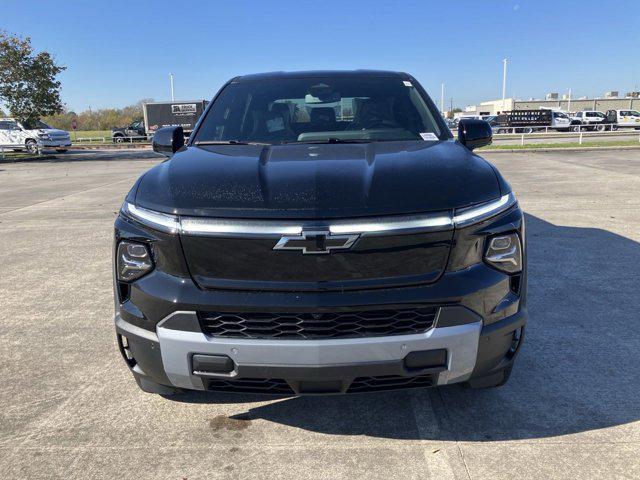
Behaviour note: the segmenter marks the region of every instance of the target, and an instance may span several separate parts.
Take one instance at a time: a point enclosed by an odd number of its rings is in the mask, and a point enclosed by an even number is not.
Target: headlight
[[[176,216],[150,210],[141,207],[137,207],[129,202],[124,202],[121,209],[124,213],[146,225],[150,226],[164,232],[175,234],[181,230],[179,218]]]
[[[503,212],[516,205],[517,201],[513,193],[508,193],[498,199],[468,208],[460,209],[456,210],[453,218],[453,222],[456,227],[461,227],[482,221]]]
[[[487,263],[497,269],[510,274],[522,271],[522,251],[520,239],[518,233],[509,233],[511,234],[493,236],[488,238],[488,244],[484,258]]]
[[[153,269],[153,263],[147,246],[143,244],[123,240],[118,244],[117,253],[117,277],[119,281],[129,282],[138,279]]]

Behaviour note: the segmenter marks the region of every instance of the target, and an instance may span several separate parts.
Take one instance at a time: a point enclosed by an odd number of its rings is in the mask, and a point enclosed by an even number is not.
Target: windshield
[[[385,141],[398,140],[435,140],[448,138],[440,129],[434,117],[440,113],[431,109],[412,83],[397,77],[348,77],[280,78],[257,82],[249,81],[229,84],[218,96],[204,120],[194,139],[195,144],[220,142],[243,143],[266,143],[270,144],[306,142],[320,143]]]
[[[24,127],[27,129],[31,130],[40,129],[51,129],[53,128],[40,120],[36,120],[30,122],[28,121],[24,123]]]

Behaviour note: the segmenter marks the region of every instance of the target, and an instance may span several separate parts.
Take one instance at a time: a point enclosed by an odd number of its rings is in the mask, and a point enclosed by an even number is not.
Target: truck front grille
[[[244,378],[242,379],[229,380],[223,379],[210,379],[205,382],[207,390],[223,392],[244,393],[254,393],[277,394],[290,395],[294,393],[286,381],[282,379],[268,379]]]
[[[284,395],[295,395],[296,393],[284,379],[240,378],[242,379],[205,379],[205,386],[208,390],[220,392],[247,393]],[[435,385],[435,375],[428,374],[413,377],[391,376],[357,377],[347,388],[346,393],[361,393],[431,387]]]
[[[352,382],[346,393],[358,393],[404,389],[430,387],[435,385],[434,375],[424,375],[411,377],[397,376],[358,377]]]
[[[431,306],[416,307],[397,309],[333,312],[271,313],[247,312],[237,313],[215,312],[199,312],[199,318],[204,333],[216,337],[261,339],[330,339],[387,336],[423,333],[433,327],[439,307]]]

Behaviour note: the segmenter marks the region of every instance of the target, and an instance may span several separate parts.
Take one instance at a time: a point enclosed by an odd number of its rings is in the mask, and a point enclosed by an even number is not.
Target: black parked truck
[[[191,100],[187,101],[176,101],[143,103],[143,119],[139,119],[124,127],[120,127],[112,129],[112,135],[114,143],[121,143],[126,141],[141,140],[145,140],[149,137],[153,136],[154,132],[160,128],[175,126],[179,126],[183,128],[186,136],[190,134],[209,102],[206,100]]]
[[[498,387],[507,381],[525,333],[527,275],[524,218],[513,191],[495,167],[472,151],[492,141],[491,127],[482,120],[461,119],[456,142],[435,105],[414,77],[400,72],[362,71],[322,71],[256,74],[233,78],[222,88],[187,141],[180,126],[157,130],[152,148],[170,158],[147,171],[133,185],[115,222],[113,260],[116,333],[122,357],[142,390],[164,395],[177,394],[189,389],[285,395],[358,393],[464,383],[476,388]]]
[[[568,131],[571,124],[571,119],[563,112],[547,109],[541,109],[537,110],[516,110],[504,112],[494,117],[490,122],[494,133],[533,133],[531,132],[547,129],[551,129],[559,131]]]

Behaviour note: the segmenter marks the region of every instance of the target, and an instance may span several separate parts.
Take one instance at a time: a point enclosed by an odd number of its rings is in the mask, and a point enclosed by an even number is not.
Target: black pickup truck
[[[492,141],[491,127],[482,120],[461,119],[456,142],[434,103],[414,77],[403,73],[361,70],[348,72],[281,72],[235,77],[224,86],[186,142],[182,126],[161,128],[153,135],[153,150],[170,157],[142,175],[132,187],[115,222],[113,260],[116,333],[122,357],[142,390],[169,396],[188,389],[284,395],[358,393],[464,383],[476,388],[498,387],[507,381],[524,335],[526,319],[526,248],[524,218],[513,191],[495,167],[472,151]]]

